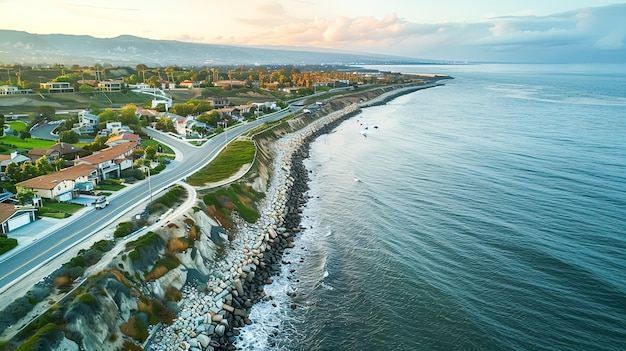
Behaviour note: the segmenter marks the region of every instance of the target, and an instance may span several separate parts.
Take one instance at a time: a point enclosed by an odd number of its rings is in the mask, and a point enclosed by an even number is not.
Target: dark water
[[[311,172],[310,199],[303,224],[308,228],[296,240],[297,247],[287,256],[281,277],[265,290],[275,298],[253,308],[254,325],[243,330],[241,348],[260,350],[626,350],[626,66],[552,66],[488,65],[484,66],[417,66],[385,68],[407,72],[439,72],[456,77],[446,85],[400,97],[387,105],[368,109],[315,142],[307,166]],[[296,292],[296,298],[287,297],[286,292]],[[367,126],[367,137],[361,132]]]

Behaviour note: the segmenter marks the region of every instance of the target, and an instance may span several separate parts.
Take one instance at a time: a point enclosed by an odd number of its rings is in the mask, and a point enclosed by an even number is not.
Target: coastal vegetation
[[[244,166],[250,164],[254,161],[254,157],[256,148],[253,142],[248,140],[237,140],[228,144],[226,148],[210,163],[197,172],[187,178],[186,182],[194,186],[202,186],[207,183],[216,182],[227,179],[238,172]]]
[[[183,297],[177,288],[170,286],[165,289],[164,300],[145,296],[137,287],[147,281],[155,281],[180,266],[181,260],[178,255],[195,249],[195,241],[200,239],[199,228],[190,220],[184,222],[189,227],[187,236],[166,238],[162,233],[150,232],[127,244],[125,252],[116,263],[120,270],[106,270],[88,278],[71,293],[67,300],[53,305],[55,313],[45,313],[27,328],[29,335],[46,334],[48,322],[52,320],[69,336],[78,341],[82,338],[71,324],[77,324],[87,315],[94,314],[104,306],[104,300],[111,296],[123,300],[126,296],[136,298],[136,308],[132,308],[129,316],[122,324],[119,332],[140,343],[148,338],[148,327],[157,323],[171,323],[176,317],[176,307],[167,303],[179,301]],[[229,179],[247,165],[252,165],[248,174],[239,181],[215,188],[201,190],[206,213],[218,221],[225,230],[235,229],[234,215],[250,223],[256,222],[260,215],[257,205],[265,195],[254,186],[254,178],[268,176],[272,153],[268,146],[283,135],[303,127],[316,117],[299,115],[298,120],[293,120],[295,116],[267,125],[265,131],[255,130],[254,142],[248,140],[236,141],[212,162],[220,164],[219,169],[204,169],[187,180],[191,185],[192,179],[202,186],[212,182]],[[80,281],[88,268],[100,260],[108,247],[101,243],[90,250],[81,253],[66,264],[52,278],[51,289],[67,293]],[[184,188],[174,187],[148,206],[148,212],[154,216],[176,206],[185,196]],[[133,221],[120,223],[120,233],[116,232],[115,237],[124,237],[138,229]],[[136,345],[128,340],[119,340],[119,335],[112,331],[108,337],[110,342],[119,342],[121,349],[132,349],[129,345]],[[230,240],[236,235],[234,230],[228,232]],[[19,341],[26,340],[25,334],[20,334]],[[114,309],[121,304],[116,300],[116,305],[110,305]],[[30,303],[28,299],[20,304]]]
[[[13,238],[8,238],[5,236],[0,236],[0,255],[5,253],[18,246],[18,242],[17,239]]]

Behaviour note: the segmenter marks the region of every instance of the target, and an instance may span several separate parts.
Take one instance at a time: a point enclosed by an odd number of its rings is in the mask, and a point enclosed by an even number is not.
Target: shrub
[[[0,237],[0,255],[1,255],[9,251],[17,246],[18,246],[18,240],[14,238]]]
[[[121,238],[126,236],[133,232],[133,226],[132,222],[120,222],[114,232],[114,237],[117,238]]]
[[[140,342],[142,342],[146,340],[148,336],[148,331],[146,326],[144,323],[132,316],[127,322],[121,325],[120,329],[122,333]]]
[[[66,290],[64,289],[70,290],[67,288],[71,287],[72,281],[69,277],[65,276],[57,276],[54,280],[52,285],[60,290]]]
[[[53,346],[58,343],[63,336],[62,332],[58,326],[52,323],[48,323],[20,345],[15,351],[47,350],[52,349]]]
[[[169,301],[178,302],[178,301],[182,300],[183,297],[181,291],[176,288],[172,286],[168,286],[164,294],[164,298]]]
[[[123,345],[121,350],[128,351],[143,351],[143,348],[140,346],[130,341],[126,340]]]
[[[188,234],[188,238],[195,241],[198,240],[200,240],[201,236],[201,231],[197,225],[193,225],[190,229]]]
[[[182,238],[174,237],[169,240],[167,246],[167,251],[172,252],[182,252],[189,248],[190,246],[189,242],[184,238]]]

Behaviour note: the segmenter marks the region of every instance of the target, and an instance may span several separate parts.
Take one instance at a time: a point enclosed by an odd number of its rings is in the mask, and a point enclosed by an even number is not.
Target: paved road
[[[33,242],[18,253],[7,258],[0,257],[1,268],[0,275],[0,295],[10,294],[10,288],[26,274],[31,280],[44,278],[49,273],[49,269],[38,269],[44,267],[58,267],[62,262],[54,262],[54,258],[67,250],[82,245],[88,248],[89,239],[105,226],[121,217],[135,207],[145,203],[149,199],[150,193],[154,195],[197,171],[208,163],[232,140],[241,134],[257,126],[257,121],[230,128],[226,132],[215,137],[199,147],[191,145],[174,137],[152,130],[146,129],[147,134],[170,146],[175,150],[177,157],[163,172],[151,177],[149,181],[143,181],[119,192],[110,197],[110,205],[100,210],[87,211],[81,216],[72,216],[65,225],[59,228],[53,228],[50,233]],[[287,109],[282,111],[262,117],[259,121],[261,123],[282,118],[291,112]]]
[[[43,139],[48,140],[57,140],[59,135],[53,134],[53,131],[61,125],[59,122],[49,122],[38,126],[33,127],[31,130],[31,134],[33,138]]]

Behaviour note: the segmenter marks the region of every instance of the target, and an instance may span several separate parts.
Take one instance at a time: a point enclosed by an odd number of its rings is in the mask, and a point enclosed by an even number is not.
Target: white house
[[[94,128],[98,126],[98,116],[92,114],[85,110],[78,112],[78,117],[79,121],[78,125],[76,125],[71,129],[80,134],[89,134],[94,132]]]

